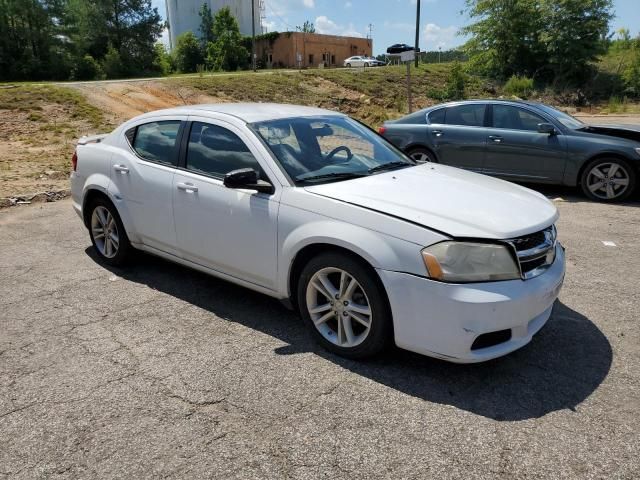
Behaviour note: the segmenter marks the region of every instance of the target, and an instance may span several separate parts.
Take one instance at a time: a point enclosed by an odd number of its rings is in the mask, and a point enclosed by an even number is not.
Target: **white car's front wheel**
[[[304,268],[298,283],[298,303],[301,314],[311,329],[316,339],[327,349],[342,356],[353,358],[363,358],[372,356],[384,350],[392,339],[392,322],[384,290],[374,270],[351,257],[341,253],[327,252],[312,259]]]

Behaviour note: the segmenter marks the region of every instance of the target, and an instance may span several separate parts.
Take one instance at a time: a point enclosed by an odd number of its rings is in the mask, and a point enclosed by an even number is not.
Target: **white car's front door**
[[[226,274],[271,289],[275,289],[277,272],[277,225],[280,188],[273,195],[242,189],[231,189],[224,186],[223,181],[225,173],[242,168],[253,168],[259,172],[262,179],[270,181],[256,157],[261,155],[259,149],[247,135],[238,128],[225,122],[191,118],[185,133],[188,139],[182,166],[176,171],[173,184],[173,211],[179,248],[183,258]]]
[[[177,253],[177,244],[173,217],[167,214],[172,208],[172,193],[173,178],[178,160],[179,148],[177,144],[181,126],[186,122],[187,116],[175,116],[140,124],[128,130],[126,136],[130,144],[116,150],[111,158],[111,180],[110,191],[114,197],[122,199],[129,214],[136,233],[141,242],[148,246],[173,254]]]

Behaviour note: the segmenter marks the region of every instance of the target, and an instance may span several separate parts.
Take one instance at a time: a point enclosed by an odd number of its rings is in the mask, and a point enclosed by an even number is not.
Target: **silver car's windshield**
[[[414,166],[413,162],[375,133],[352,119],[341,116],[316,116],[289,118],[255,123],[251,126],[262,138],[291,178],[298,183],[312,183],[324,181],[334,181],[373,174],[386,170]]]
[[[552,107],[545,105],[540,105],[540,108],[548,114],[552,116],[566,127],[572,129],[577,129],[582,128],[586,125],[581,121],[565,112],[563,112]]]

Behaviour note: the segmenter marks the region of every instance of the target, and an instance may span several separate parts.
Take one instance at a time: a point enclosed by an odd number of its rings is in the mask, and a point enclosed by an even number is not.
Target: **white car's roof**
[[[221,103],[219,104],[205,104],[185,106],[151,112],[143,115],[142,117],[148,116],[165,115],[206,115],[206,113],[214,113],[230,115],[249,123],[293,117],[301,117],[335,115],[344,115],[339,112],[318,108],[286,104],[266,103]]]

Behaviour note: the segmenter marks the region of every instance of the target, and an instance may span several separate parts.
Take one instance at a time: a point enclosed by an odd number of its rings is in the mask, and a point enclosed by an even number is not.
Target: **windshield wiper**
[[[407,162],[399,161],[394,161],[387,163],[383,164],[373,167],[368,170],[369,174],[375,173],[377,172],[389,170],[393,170],[398,168],[403,167],[413,166],[413,164]]]
[[[321,174],[317,175],[309,176],[301,178],[300,177],[296,178],[296,181],[304,182],[311,181],[327,179],[344,179],[357,178],[361,177],[368,176],[368,173],[360,172],[333,172],[331,173]]]

